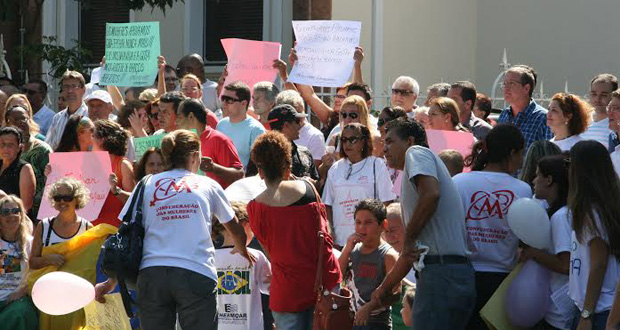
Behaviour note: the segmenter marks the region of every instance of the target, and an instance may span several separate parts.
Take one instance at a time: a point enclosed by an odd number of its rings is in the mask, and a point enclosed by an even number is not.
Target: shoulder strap
[[[53,224],[55,217],[48,221],[48,226],[46,238],[45,244],[42,246],[49,246],[49,243],[51,235]]]
[[[373,185],[374,183],[373,190],[374,198],[377,199],[377,185],[376,168],[376,160],[377,159],[373,160]]]
[[[318,222],[317,234],[318,244],[318,253],[317,272],[315,278],[314,291],[318,293],[322,290],[322,285],[323,279],[322,281],[323,269],[323,251],[325,240],[325,235],[321,228],[321,218],[320,213],[317,218]],[[321,197],[314,185],[310,183],[315,194],[317,202],[322,205]]]
[[[135,189],[135,194],[132,198],[131,203],[128,209],[123,218],[123,222],[129,223],[133,219],[141,221],[142,215],[142,208],[145,182],[152,175],[148,175],[143,178],[138,184]],[[136,210],[136,218],[133,217],[134,211],[134,207]]]

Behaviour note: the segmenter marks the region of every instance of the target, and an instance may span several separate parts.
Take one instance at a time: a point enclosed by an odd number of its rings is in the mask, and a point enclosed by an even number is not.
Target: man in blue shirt
[[[498,123],[511,123],[518,127],[525,139],[527,149],[531,143],[540,140],[550,140],[554,135],[546,124],[546,120],[547,110],[540,106],[532,99],[532,95],[536,82],[536,75],[533,69],[524,65],[517,65],[507,70],[503,83],[504,87],[504,99],[510,105],[502,111],[498,119]]]

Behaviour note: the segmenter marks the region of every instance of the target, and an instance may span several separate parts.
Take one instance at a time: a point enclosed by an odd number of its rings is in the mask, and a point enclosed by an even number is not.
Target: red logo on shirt
[[[470,206],[467,212],[466,220],[483,220],[488,218],[497,216],[500,219],[504,219],[507,212],[515,197],[514,193],[509,190],[500,190],[489,194],[488,192],[482,191],[475,192],[472,196],[470,202]]]
[[[173,179],[169,178],[165,178],[156,182],[156,186],[155,190],[153,194],[153,199],[150,203],[150,206],[154,206],[156,202],[169,199],[184,191],[190,193],[192,188],[197,188],[197,183],[188,183],[185,178],[181,179],[178,183]]]

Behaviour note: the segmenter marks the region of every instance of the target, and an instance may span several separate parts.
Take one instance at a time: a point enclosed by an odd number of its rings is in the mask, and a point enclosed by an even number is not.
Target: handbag
[[[145,231],[143,223],[143,214],[142,207],[144,195],[145,183],[150,175],[140,181],[135,190],[135,194],[119,228],[118,232],[107,239],[102,247],[103,248],[101,269],[106,276],[117,279],[126,313],[130,318],[134,316],[131,308],[133,301],[130,296],[128,291],[128,287],[135,288],[139,271],[139,267],[142,259],[143,247],[143,242]]]
[[[321,229],[321,217],[319,214],[318,241],[318,260],[317,271],[315,279],[314,290],[317,295],[317,299],[314,310],[313,319],[313,330],[333,330],[352,329],[354,322],[355,313],[352,304],[352,295],[351,291],[345,288],[341,288],[339,294],[332,292],[327,288],[323,287],[322,283],[323,275],[323,251],[325,240],[325,234]],[[322,204],[320,196],[312,184],[318,202]]]

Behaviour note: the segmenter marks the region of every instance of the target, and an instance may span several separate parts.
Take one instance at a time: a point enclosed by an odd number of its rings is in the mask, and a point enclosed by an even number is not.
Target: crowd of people
[[[391,84],[391,106],[373,111],[373,93],[362,77],[363,48],[355,49],[353,81],[337,89],[332,103],[316,95],[314,87],[288,82],[288,64],[278,59],[273,64],[284,84],[260,82],[250,87],[240,80],[226,84],[226,69],[217,82],[206,79],[203,60],[197,53],[183,57],[175,69],[160,56],[154,86],[125,89],[88,83],[82,73],[68,70],[61,78],[57,113],[45,104],[48,85],[35,78],[18,88],[8,78],[0,78],[0,328],[37,329],[40,315],[29,296],[28,272],[51,266],[61,270],[70,256],[46,253],[46,248],[69,241],[101,224],[118,227],[126,214],[141,207],[145,227],[144,248],[137,288],[137,307],[141,329],[173,329],[178,322],[182,329],[311,329],[318,287],[322,294],[352,292],[355,329],[487,329],[480,312],[518,262],[532,259],[550,272],[550,288],[530,288],[548,291],[550,302],[544,318],[531,329],[617,329],[620,324],[620,180],[620,91],[617,78],[610,74],[597,74],[590,82],[589,100],[567,93],[554,94],[547,110],[531,98],[539,76],[527,65],[515,65],[505,72],[503,86],[507,106],[494,121],[490,116],[493,102],[469,81],[429,85],[424,105],[417,105],[421,87],[413,77],[400,76]],[[50,153],[106,151],[110,160],[109,192],[100,213],[87,221],[76,213],[89,203],[90,192],[80,180],[68,177],[48,183]],[[511,203],[520,198],[535,198],[548,212],[552,232],[549,251],[527,246],[513,233],[506,219]],[[444,130],[473,135],[474,142],[468,154],[446,149],[436,154],[429,147],[426,130]],[[161,144],[136,158],[135,138],[163,135]],[[254,184],[257,176],[262,186],[249,200],[227,193],[229,187]],[[101,302],[117,285],[116,279],[108,278],[96,283],[96,299]],[[58,215],[39,220],[38,211],[43,199],[49,200]],[[294,48],[289,57],[291,67],[298,60]]]

